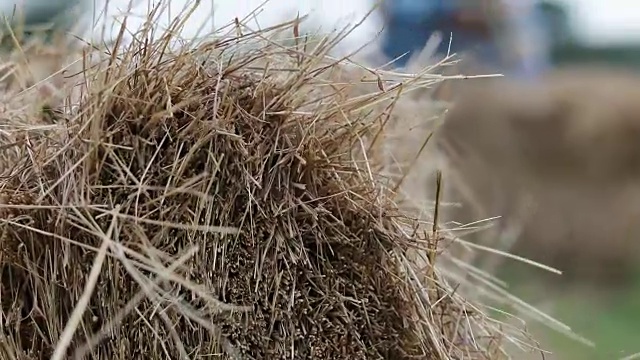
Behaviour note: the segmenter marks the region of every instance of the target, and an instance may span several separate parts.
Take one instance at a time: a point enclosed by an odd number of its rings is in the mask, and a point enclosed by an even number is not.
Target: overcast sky
[[[571,20],[575,27],[578,36],[583,40],[595,44],[605,44],[631,42],[640,42],[640,0],[561,0],[572,7]]]
[[[604,44],[615,44],[635,42],[640,43],[640,0],[553,0],[567,4],[569,7],[571,23],[579,40],[595,45]],[[273,0],[280,7],[284,6],[295,10],[295,4],[299,1],[298,5],[303,4],[316,3],[327,2],[325,3],[341,2],[341,0]],[[256,4],[250,8],[263,4],[264,0],[213,0],[220,4],[227,4],[223,8],[233,11],[233,2],[245,4]],[[197,30],[205,18],[210,17],[207,11],[198,11],[190,21]],[[280,17],[284,16],[278,7],[272,5],[269,11],[265,11],[263,17],[275,16]],[[350,5],[346,8],[368,7],[367,3],[372,0],[347,1]],[[109,0],[111,4],[124,2],[121,8],[126,9],[129,0]],[[221,15],[224,25],[232,20],[231,14]],[[173,0],[174,5],[187,2],[185,0]],[[136,0],[137,3],[146,3],[148,0]],[[204,0],[205,7],[212,0]],[[293,4],[283,5],[290,1],[294,1]],[[279,22],[271,21],[272,26]],[[521,0],[502,0],[506,1],[523,1]],[[368,8],[363,10],[363,14],[367,12]],[[323,13],[317,16],[327,16]],[[69,1],[67,0],[55,0],[59,1]],[[325,6],[326,9],[332,6]],[[284,18],[280,21],[288,20]],[[129,23],[133,20],[129,19]]]

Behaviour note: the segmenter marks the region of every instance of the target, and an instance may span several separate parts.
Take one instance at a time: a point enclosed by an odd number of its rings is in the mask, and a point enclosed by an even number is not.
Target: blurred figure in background
[[[442,38],[435,51],[436,60],[440,60],[449,54],[467,52],[484,66],[492,67],[504,73],[532,78],[545,71],[549,61],[549,35],[536,0],[384,0],[381,10],[384,18],[386,28],[382,44],[386,57],[399,58],[395,64],[399,66],[405,65],[410,55],[421,51],[433,34],[440,33]]]
[[[78,24],[78,20],[88,11],[91,1],[79,0],[0,0],[0,16],[2,36],[3,40],[10,34],[9,29],[19,34],[22,32],[27,35],[38,32],[47,35],[54,31],[68,31]]]

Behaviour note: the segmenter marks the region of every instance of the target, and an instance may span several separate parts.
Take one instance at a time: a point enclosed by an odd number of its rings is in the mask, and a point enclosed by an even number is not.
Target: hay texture
[[[2,111],[0,181],[0,251],[2,323],[0,330],[1,359],[385,359],[493,359],[502,357],[500,327],[458,296],[440,277],[435,267],[438,233],[414,230],[423,227],[403,214],[392,201],[392,191],[372,172],[366,151],[388,109],[381,105],[385,91],[364,95],[364,89],[385,87],[382,83],[348,84],[341,66],[322,59],[330,43],[321,41],[316,48],[303,50],[303,43],[286,48],[270,42],[240,55],[233,51],[246,37],[204,44],[179,53],[166,53],[169,37],[146,43],[143,35],[129,47],[105,54],[95,50],[84,71],[74,77],[75,94],[45,113],[38,108],[8,107]],[[17,103],[31,93],[23,90],[10,96]]]

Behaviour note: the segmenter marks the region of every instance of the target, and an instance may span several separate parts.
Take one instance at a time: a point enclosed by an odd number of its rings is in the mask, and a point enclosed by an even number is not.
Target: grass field
[[[528,301],[545,306],[551,304],[551,309],[543,309],[572,328],[575,333],[595,343],[595,348],[593,348],[554,332],[543,326],[532,326],[532,331],[545,350],[553,351],[553,355],[545,356],[545,360],[589,360],[640,359],[640,355],[632,356],[640,351],[640,280],[640,273],[635,276],[635,281],[624,287],[610,290],[603,284],[578,285],[572,284],[557,286],[552,281],[528,281],[535,277],[523,273],[509,279],[509,283],[521,283],[512,289],[515,294]],[[543,358],[538,354],[532,358]],[[525,279],[529,282],[524,286]]]
[[[557,315],[574,328],[574,330],[596,343],[596,348],[592,349],[560,337],[552,337],[550,344],[558,351],[557,359],[621,359],[640,352],[640,309],[640,281],[631,288],[611,293],[599,293],[593,289],[589,291],[580,291],[560,296],[557,306]]]

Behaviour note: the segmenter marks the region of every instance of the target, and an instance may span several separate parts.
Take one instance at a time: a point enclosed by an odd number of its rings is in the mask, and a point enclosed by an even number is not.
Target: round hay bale
[[[322,60],[327,49],[315,48],[312,53],[271,43],[237,57],[227,56],[239,42],[209,42],[179,53],[166,53],[166,38],[116,49],[84,70],[82,93],[70,100],[74,105],[55,109],[47,114],[6,112],[1,146],[12,151],[0,168],[0,229],[1,309],[7,326],[0,328],[1,358],[193,359],[206,356],[223,359],[502,359],[502,327],[456,293],[435,268],[439,232],[414,231],[423,226],[400,211],[392,201],[393,192],[373,174],[364,150],[385,112],[377,108],[379,96],[347,96],[364,91],[358,86],[334,81],[342,65]]]
[[[456,196],[468,205],[453,215],[457,220],[473,221],[479,218],[501,217],[499,225],[491,232],[479,233],[479,241],[505,241],[499,247],[513,246],[510,251],[558,268],[566,275],[560,279],[599,281],[607,284],[627,282],[637,267],[637,237],[639,151],[637,139],[640,130],[637,101],[640,78],[634,73],[603,68],[582,67],[555,70],[536,83],[523,84],[503,79],[490,81],[465,89],[434,138],[446,157],[450,172],[462,189]]]

